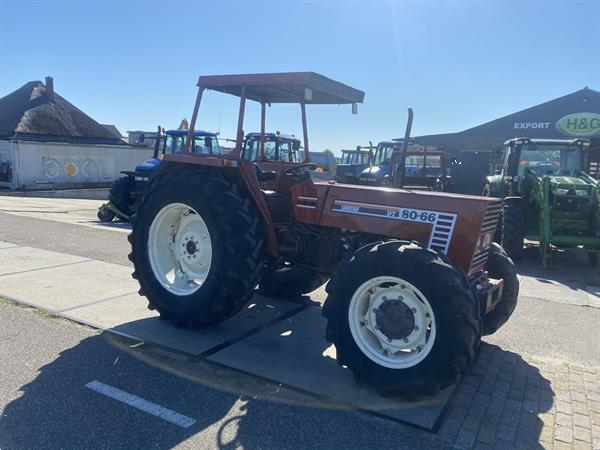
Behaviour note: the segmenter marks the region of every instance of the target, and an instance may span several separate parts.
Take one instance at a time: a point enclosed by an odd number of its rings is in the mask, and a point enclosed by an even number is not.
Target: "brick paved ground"
[[[535,358],[523,357],[515,353],[504,350],[497,346],[483,343],[477,363],[464,379],[449,413],[438,434],[441,439],[459,448],[491,449],[495,448],[600,449],[600,368],[585,367],[558,361],[546,361]]]

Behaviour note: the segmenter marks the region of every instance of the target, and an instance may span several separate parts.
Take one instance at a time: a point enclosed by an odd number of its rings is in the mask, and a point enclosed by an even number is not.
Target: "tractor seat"
[[[263,171],[257,163],[254,163],[256,174],[257,180],[260,182],[264,182],[273,180],[278,177],[277,176],[277,172],[275,171]]]

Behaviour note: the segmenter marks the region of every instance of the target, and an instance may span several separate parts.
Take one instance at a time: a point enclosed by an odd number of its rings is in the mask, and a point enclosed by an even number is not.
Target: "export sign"
[[[600,134],[600,114],[596,113],[591,113],[576,113],[567,115],[559,119],[556,123],[557,130],[564,134],[579,137],[588,137]]]

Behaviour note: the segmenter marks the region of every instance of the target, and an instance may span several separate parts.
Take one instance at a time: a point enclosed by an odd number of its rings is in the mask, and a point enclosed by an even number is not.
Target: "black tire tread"
[[[494,243],[490,249],[486,268],[490,277],[496,279],[501,279],[504,281],[503,294],[495,308],[483,317],[483,335],[489,335],[494,333],[508,321],[515,309],[517,304],[519,291],[519,283],[517,275],[517,271],[514,263],[506,253],[499,245]]]
[[[126,175],[116,180],[111,187],[109,194],[109,201],[122,212],[128,216],[131,216],[133,212],[132,208],[134,201],[133,194],[135,187],[135,180],[133,175]]]
[[[328,321],[326,336],[336,347],[338,364],[351,368],[358,382],[375,387],[382,392],[393,394],[433,394],[457,381],[458,377],[472,364],[479,346],[482,326],[479,305],[464,273],[446,263],[435,251],[426,249],[413,242],[401,241],[386,241],[365,246],[341,264],[327,286],[328,296],[322,312]],[[447,317],[438,319],[452,321],[452,332],[443,338],[439,335],[429,356],[419,364],[408,369],[396,370],[380,367],[363,355],[354,342],[348,327],[347,310],[351,295],[348,291],[361,284],[379,269],[374,269],[369,276],[365,272],[379,264],[390,270],[395,267],[407,274],[407,280],[422,290],[436,291],[436,308],[447,311]],[[436,355],[446,355],[435,361],[433,357],[435,346],[445,350],[435,350]],[[395,275],[388,271],[386,275]]]
[[[129,256],[135,267],[132,277],[138,280],[141,286],[139,294],[147,297],[149,303],[148,307],[158,311],[163,319],[182,327],[199,328],[224,321],[239,312],[248,299],[259,280],[264,258],[264,236],[260,219],[251,201],[240,189],[237,184],[226,179],[218,173],[195,168],[175,168],[153,178],[145,194],[132,231],[128,237],[132,250]],[[153,278],[151,270],[145,261],[146,255],[145,242],[140,242],[136,235],[149,226],[144,204],[151,204],[157,194],[166,191],[174,192],[173,197],[180,190],[188,190],[210,200],[210,207],[225,237],[221,241],[221,252],[225,262],[219,266],[214,275],[215,279],[213,291],[204,297],[201,303],[196,302],[192,307],[177,310],[167,307],[160,301],[165,291],[161,292]]]
[[[508,199],[504,201],[502,216],[502,246],[510,258],[514,259],[518,259],[522,256],[525,234],[525,211],[523,205],[522,199]]]

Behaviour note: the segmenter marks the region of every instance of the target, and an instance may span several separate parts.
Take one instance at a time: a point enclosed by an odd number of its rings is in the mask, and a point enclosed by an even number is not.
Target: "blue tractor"
[[[166,154],[178,154],[183,152],[188,130],[169,130],[162,134],[159,127],[158,137],[155,143],[153,157],[137,165],[134,171],[123,171],[124,176],[114,181],[109,194],[109,201],[100,206],[97,215],[101,222],[109,222],[116,218],[122,221],[130,221],[135,211],[137,199],[143,195],[150,175],[159,167],[162,161],[162,156]],[[217,137],[218,133],[203,131],[195,131],[191,151],[196,153],[220,155],[222,154]]]
[[[132,216],[135,212],[138,199],[144,194],[149,178],[159,167],[162,162],[162,156],[166,154],[182,154],[189,130],[168,130],[163,134],[159,133],[160,138],[156,140],[153,157],[137,165],[134,171],[123,171],[124,176],[114,182],[109,195],[109,201],[100,206],[97,215],[101,222],[109,222],[116,218],[122,221],[130,221]],[[267,162],[287,162],[293,164],[301,163],[302,158],[299,152],[300,146],[300,140],[292,136],[285,135],[278,133],[265,133],[265,154]],[[203,131],[194,131],[194,138],[190,152],[208,155],[221,155],[225,153],[219,144],[218,133]],[[252,161],[258,161],[260,153],[260,133],[250,133],[246,135],[243,147],[243,158]]]
[[[405,153],[404,162],[403,185],[408,188],[420,190],[431,190],[449,192],[454,192],[454,185],[448,169],[448,158],[446,152],[441,148],[410,144],[410,140]],[[383,141],[378,144],[370,165],[360,173],[358,184],[381,186],[393,186],[394,170],[402,170],[398,166],[394,169],[394,157],[398,158],[402,151],[403,139],[395,139],[390,141]]]

